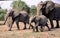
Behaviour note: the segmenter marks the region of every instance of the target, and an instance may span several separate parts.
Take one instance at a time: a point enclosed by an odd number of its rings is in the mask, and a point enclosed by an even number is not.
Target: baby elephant
[[[31,26],[32,26],[34,33],[36,29],[36,32],[38,32],[38,26],[41,26],[41,32],[45,31],[44,30],[44,27],[47,26],[49,31],[50,29],[47,23],[48,21],[48,19],[43,15],[39,15],[41,16],[35,16],[31,18],[30,19],[30,23],[29,21],[30,25]],[[35,23],[35,25],[30,24],[32,23]]]

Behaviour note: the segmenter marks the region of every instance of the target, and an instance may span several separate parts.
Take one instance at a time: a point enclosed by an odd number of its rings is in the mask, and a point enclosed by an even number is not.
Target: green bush
[[[32,5],[30,8],[30,16],[32,16],[36,15],[37,11],[37,9],[35,5]]]
[[[29,14],[29,9],[30,9],[26,3],[24,1],[19,0],[17,1],[13,1],[12,6],[12,7],[18,10],[24,10],[28,12]]]
[[[4,14],[7,12],[5,10],[1,9],[0,10],[0,20],[4,20]]]

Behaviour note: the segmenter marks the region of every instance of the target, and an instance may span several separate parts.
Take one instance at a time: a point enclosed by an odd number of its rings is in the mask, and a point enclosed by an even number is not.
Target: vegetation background
[[[36,12],[37,10],[35,5],[33,5],[30,7],[23,1],[19,0],[17,1],[13,1],[11,5],[13,9],[18,9],[15,11],[19,10],[19,11],[23,9],[27,12],[28,12],[30,16],[32,16],[36,15]],[[4,20],[4,17],[7,12],[7,9],[2,9],[0,4],[0,20]]]

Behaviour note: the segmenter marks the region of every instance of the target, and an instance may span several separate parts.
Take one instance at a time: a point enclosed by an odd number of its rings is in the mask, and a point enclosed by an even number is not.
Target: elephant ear
[[[55,3],[51,1],[47,1],[46,6],[46,14],[50,13],[48,12],[51,11],[55,8]]]

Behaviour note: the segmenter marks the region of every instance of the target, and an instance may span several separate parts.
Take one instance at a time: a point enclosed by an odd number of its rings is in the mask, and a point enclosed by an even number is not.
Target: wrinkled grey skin
[[[49,26],[47,24],[48,20],[47,19],[44,15],[39,15],[41,16],[35,16],[30,19],[30,23],[31,26],[33,26],[33,30],[35,33],[35,28],[37,33],[38,31],[38,26],[41,26],[41,31],[43,32],[44,31],[44,27],[47,26],[48,28],[48,30],[50,30]],[[31,23],[33,23],[34,21],[35,25],[32,25]]]
[[[59,24],[60,16],[60,4],[55,3],[51,1],[46,1],[38,5],[42,5],[41,6],[39,10],[39,13],[42,12],[42,14],[46,16],[48,18],[49,18],[51,24],[51,28],[54,28],[53,21],[54,20],[56,20],[57,26],[56,24],[56,28],[59,28]],[[39,8],[38,6],[37,8]]]
[[[8,26],[10,27],[9,31],[11,31],[11,29],[14,23],[15,20],[16,22],[16,23],[18,30],[20,30],[19,26],[19,22],[23,22],[24,24],[24,29],[26,29],[26,23],[30,24],[29,23],[29,17],[28,13],[20,13],[16,15],[15,16],[14,11],[11,10],[8,14],[4,23],[5,24],[8,18],[8,17],[12,17],[12,23]]]

